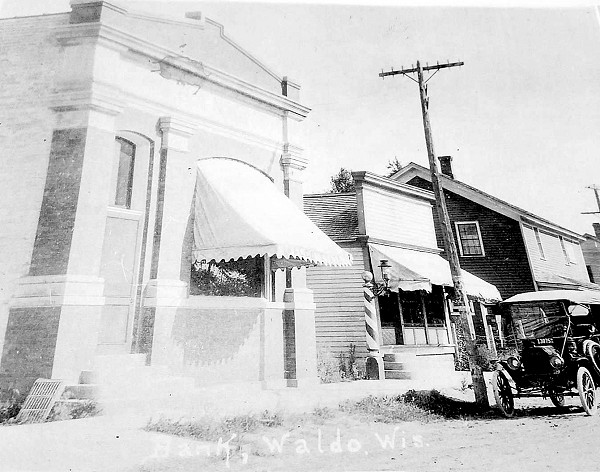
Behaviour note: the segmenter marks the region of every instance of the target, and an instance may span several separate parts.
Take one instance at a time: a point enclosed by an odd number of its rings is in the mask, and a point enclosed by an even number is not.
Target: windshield
[[[510,306],[515,334],[518,339],[524,339],[541,338],[561,335],[563,331],[562,327],[567,325],[568,320],[561,302],[554,301],[542,302],[515,304]]]

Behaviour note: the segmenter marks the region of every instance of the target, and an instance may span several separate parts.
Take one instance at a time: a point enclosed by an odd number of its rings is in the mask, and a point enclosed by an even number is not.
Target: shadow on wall
[[[262,313],[260,309],[201,309],[179,308],[176,313],[172,333],[173,342],[183,350],[183,361],[185,366],[196,365],[207,365],[230,360],[235,356],[255,329]]]

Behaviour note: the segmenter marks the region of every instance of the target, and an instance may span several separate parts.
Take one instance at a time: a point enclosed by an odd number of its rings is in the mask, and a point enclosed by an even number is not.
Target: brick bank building
[[[168,372],[193,378],[197,385],[242,382],[264,387],[295,386],[317,381],[313,292],[305,287],[306,264],[349,265],[349,257],[302,214],[302,172],[307,163],[300,146],[300,129],[309,109],[299,103],[299,85],[273,72],[225,36],[222,26],[194,12],[181,19],[151,17],[104,1],[71,0],[71,12],[0,20],[0,138],[3,150],[0,190],[0,388],[27,391],[36,378],[56,378],[74,382],[102,367],[109,372],[137,363],[167,366]]]

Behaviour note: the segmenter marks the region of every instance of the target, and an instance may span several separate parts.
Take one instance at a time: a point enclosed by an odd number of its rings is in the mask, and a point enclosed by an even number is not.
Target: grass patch
[[[235,433],[240,436],[246,433],[250,433],[264,427],[267,428],[281,426],[283,423],[283,417],[278,413],[266,411],[259,415],[254,414],[242,415],[226,418],[219,418],[205,417],[193,420],[185,419],[176,420],[161,418],[157,420],[152,420],[146,425],[145,430],[169,434],[201,440],[210,441],[216,441],[221,438],[228,437]]]
[[[404,394],[397,396],[386,396],[380,397],[370,396],[358,401],[348,401],[340,404],[340,410],[346,414],[353,414],[377,422],[387,423],[408,422],[414,421],[425,422],[446,419],[472,419],[493,416],[492,412],[487,408],[483,408],[473,403],[445,396],[436,390],[410,390]]]
[[[358,415],[367,420],[384,423],[391,423],[417,421],[426,422],[440,418],[436,414],[421,408],[416,405],[406,401],[400,396],[393,397],[389,396],[378,397],[370,396],[358,401],[347,401],[339,405],[341,411],[346,414]]]
[[[70,403],[58,401],[53,407],[47,418],[46,422],[69,420],[74,419],[91,418],[102,414],[102,409],[95,400],[83,400]]]
[[[441,418],[452,419],[472,419],[491,416],[490,408],[485,408],[478,405],[476,403],[460,400],[446,396],[435,390],[422,390],[420,391],[410,390],[397,398],[406,404],[410,404],[423,411],[429,412]]]
[[[338,409],[316,408],[310,413],[305,414],[284,416],[280,413],[265,411],[260,414],[252,414],[223,418],[204,417],[192,420],[183,418],[179,420],[165,419],[152,420],[146,425],[145,430],[208,441],[217,441],[221,438],[228,438],[234,434],[239,437],[267,428],[291,427],[297,428],[336,422],[340,415],[347,417],[356,417],[362,422],[374,422],[391,424],[405,422],[420,422],[424,423],[446,419],[474,419],[493,416],[489,409],[484,409],[471,402],[464,401],[445,396],[436,390],[425,390],[419,391],[411,390],[402,395],[396,396],[369,396],[358,401],[346,401],[340,404]]]

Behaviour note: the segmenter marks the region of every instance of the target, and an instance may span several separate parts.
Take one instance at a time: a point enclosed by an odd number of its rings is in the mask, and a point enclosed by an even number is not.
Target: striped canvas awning
[[[211,158],[197,161],[197,179],[195,201],[194,244],[194,256],[197,261],[226,261],[257,256],[282,258],[298,265],[351,265],[351,257],[318,228],[295,204],[278,189],[267,175],[244,162],[225,158]]]

